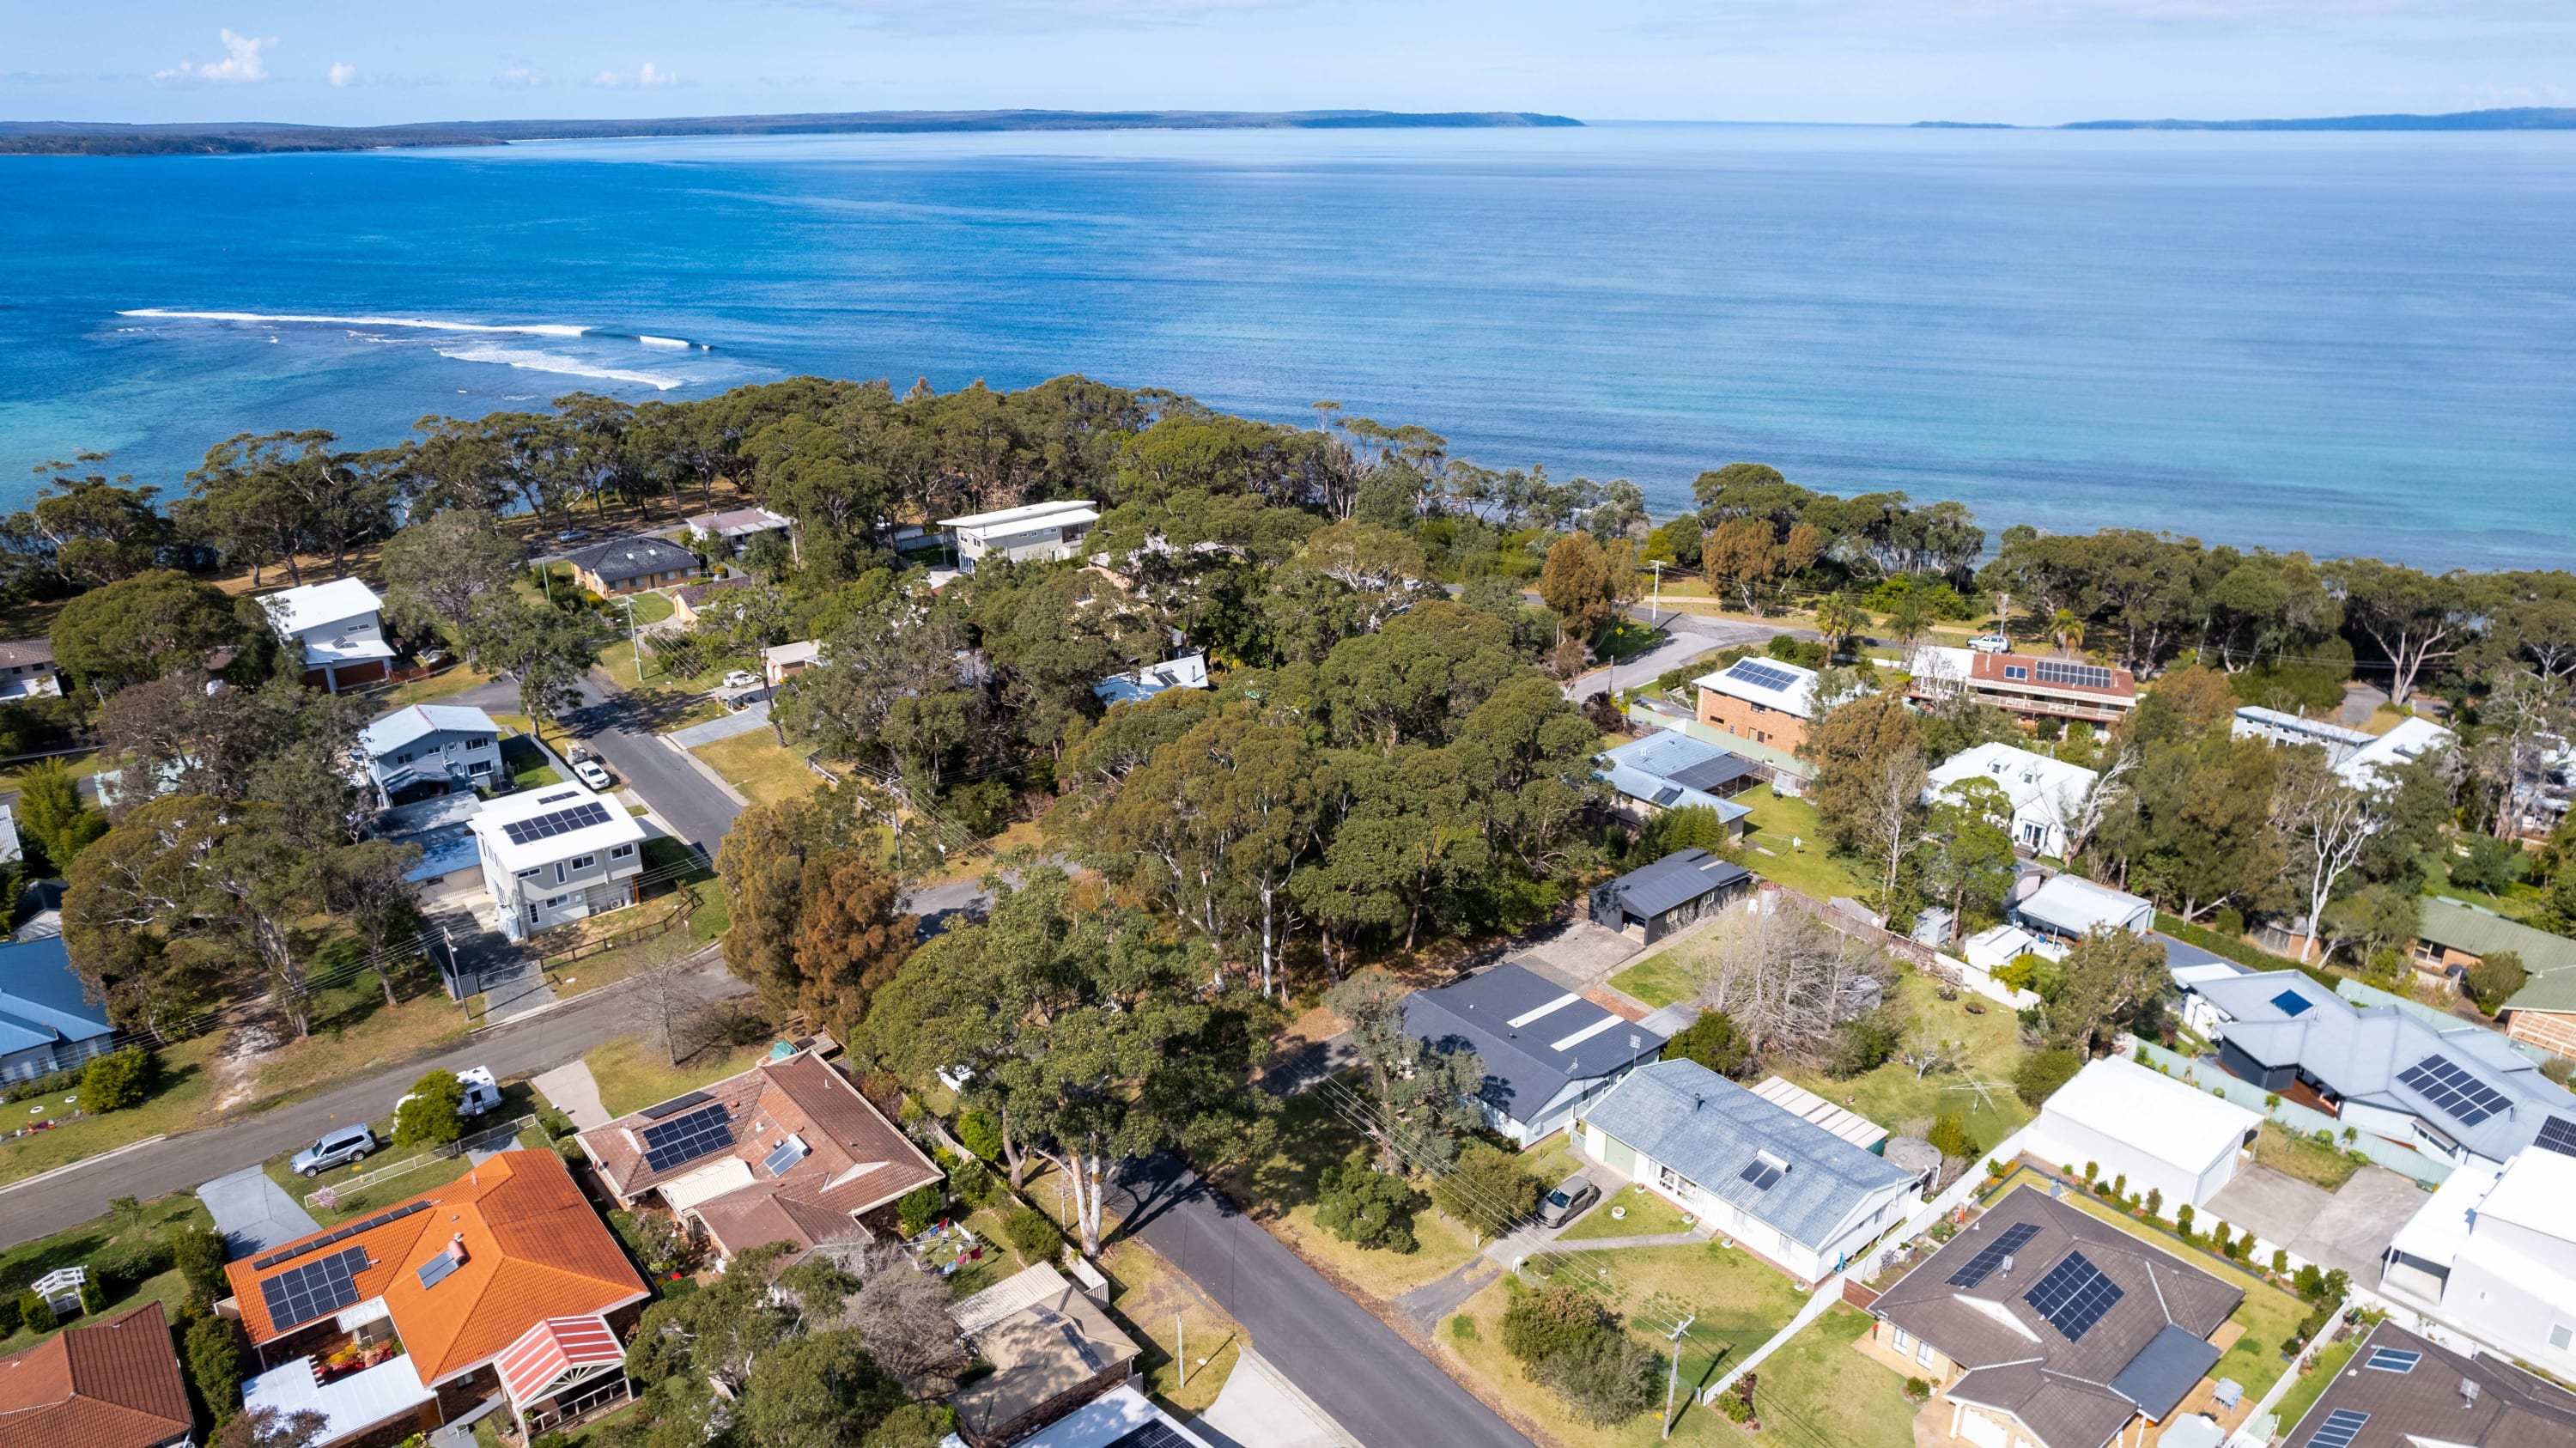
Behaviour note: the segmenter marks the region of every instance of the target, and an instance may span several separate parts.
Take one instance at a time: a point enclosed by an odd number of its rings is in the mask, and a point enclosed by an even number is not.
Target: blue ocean
[[[572,389],[674,399],[801,373],[1015,387],[1067,372],[1185,392],[1219,408],[1303,423],[1319,398],[1386,423],[1427,425],[1474,462],[1637,481],[1660,512],[1679,509],[1702,468],[1765,459],[1811,487],[1964,498],[1990,528],[2136,526],[2219,540],[2457,565],[2567,565],[2576,515],[2576,134],[2130,134],[1624,124],[1576,130],[1027,134],[574,142],[472,150],[210,158],[0,159],[0,507],[23,500],[37,463],[88,449],[174,494],[207,445],[237,431],[322,426],[355,443],[390,443],[424,415],[535,406]]]

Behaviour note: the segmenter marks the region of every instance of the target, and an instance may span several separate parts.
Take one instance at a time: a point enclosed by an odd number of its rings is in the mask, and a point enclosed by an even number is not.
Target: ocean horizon
[[[1685,508],[1698,471],[1750,458],[1817,489],[1963,499],[1988,528],[2134,526],[2226,542],[2459,566],[2565,566],[2576,526],[2576,133],[2093,132],[1600,122],[1580,129],[998,133],[547,142],[495,148],[206,157],[0,158],[14,204],[0,220],[12,271],[0,314],[0,508],[32,496],[37,463],[90,450],[174,497],[209,445],[236,432],[322,426],[369,447],[399,440],[421,416],[539,407],[573,389],[670,400],[801,374],[1016,388],[1070,372],[1300,425],[1318,398],[1385,423],[1427,426],[1476,463],[1637,481],[1659,517]]]

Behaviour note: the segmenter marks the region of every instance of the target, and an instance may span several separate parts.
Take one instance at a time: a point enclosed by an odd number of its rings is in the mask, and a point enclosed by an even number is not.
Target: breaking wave
[[[487,345],[483,346],[437,349],[440,356],[454,360],[495,364],[542,372],[645,385],[663,391],[686,385],[688,379],[676,376],[601,366],[554,352]]]

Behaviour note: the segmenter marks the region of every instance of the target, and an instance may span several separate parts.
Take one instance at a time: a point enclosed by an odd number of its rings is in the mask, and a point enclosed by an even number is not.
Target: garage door
[[[1967,1409],[1961,1414],[1960,1437],[1977,1448],[2007,1448],[2010,1433],[2004,1424],[1974,1409]]]

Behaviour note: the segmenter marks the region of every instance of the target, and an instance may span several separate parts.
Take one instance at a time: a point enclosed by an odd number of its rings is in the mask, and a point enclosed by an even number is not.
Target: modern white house
[[[2004,743],[1988,742],[1958,753],[1929,772],[1925,798],[1928,803],[1953,787],[1974,780],[1984,780],[1998,787],[2011,806],[2009,830],[2017,847],[2035,854],[2064,858],[2069,847],[2069,829],[2099,777],[2095,771]]]
[[[2097,1167],[2100,1181],[2126,1180],[2126,1190],[2141,1196],[2159,1192],[2165,1213],[2185,1203],[2198,1209],[2233,1179],[2240,1164],[2249,1159],[2261,1114],[2125,1059],[2107,1058],[2090,1062],[2046,1101],[2038,1118],[2027,1130],[2025,1151],[2049,1163]]]
[[[261,603],[285,647],[302,655],[303,682],[336,693],[340,687],[382,680],[389,671],[395,650],[383,638],[380,615],[382,601],[362,580],[353,577],[293,588],[262,597]]]
[[[2452,730],[2419,717],[2408,716],[2382,735],[2267,708],[2248,706],[2236,709],[2230,732],[2235,738],[2260,738],[2275,745],[2320,747],[2338,774],[2355,787],[2374,786],[2383,770],[2400,767],[2456,739]]]
[[[972,573],[978,560],[997,558],[1013,562],[1064,560],[1080,556],[1082,542],[1101,515],[1092,501],[1070,499],[1050,501],[938,521],[955,550],[962,570]]]
[[[636,903],[634,877],[642,872],[643,826],[613,799],[605,799],[576,784],[534,789],[490,803],[471,819],[485,884],[504,934],[513,941],[554,926]]]
[[[359,747],[380,805],[390,809],[401,795],[466,791],[489,782],[499,769],[499,727],[485,710],[470,706],[423,704],[399,709],[374,721],[359,736]]]
[[[765,534],[775,534],[784,539],[791,539],[793,523],[790,518],[760,507],[750,507],[715,513],[689,516],[686,521],[697,551],[712,556],[736,557],[751,540]]]
[[[2384,1260],[2381,1288],[2389,1297],[2456,1326],[2476,1339],[2561,1378],[2576,1379],[2576,1154],[2576,1118],[2553,1114],[2538,1140],[2505,1165],[2465,1167],[2449,1176],[2395,1237]]]
[[[1640,1066],[1583,1109],[1575,1140],[1586,1155],[1698,1217],[1700,1224],[1781,1267],[1800,1282],[1819,1282],[1921,1204],[1923,1181],[1890,1161],[1689,1059],[1674,1059]]]

